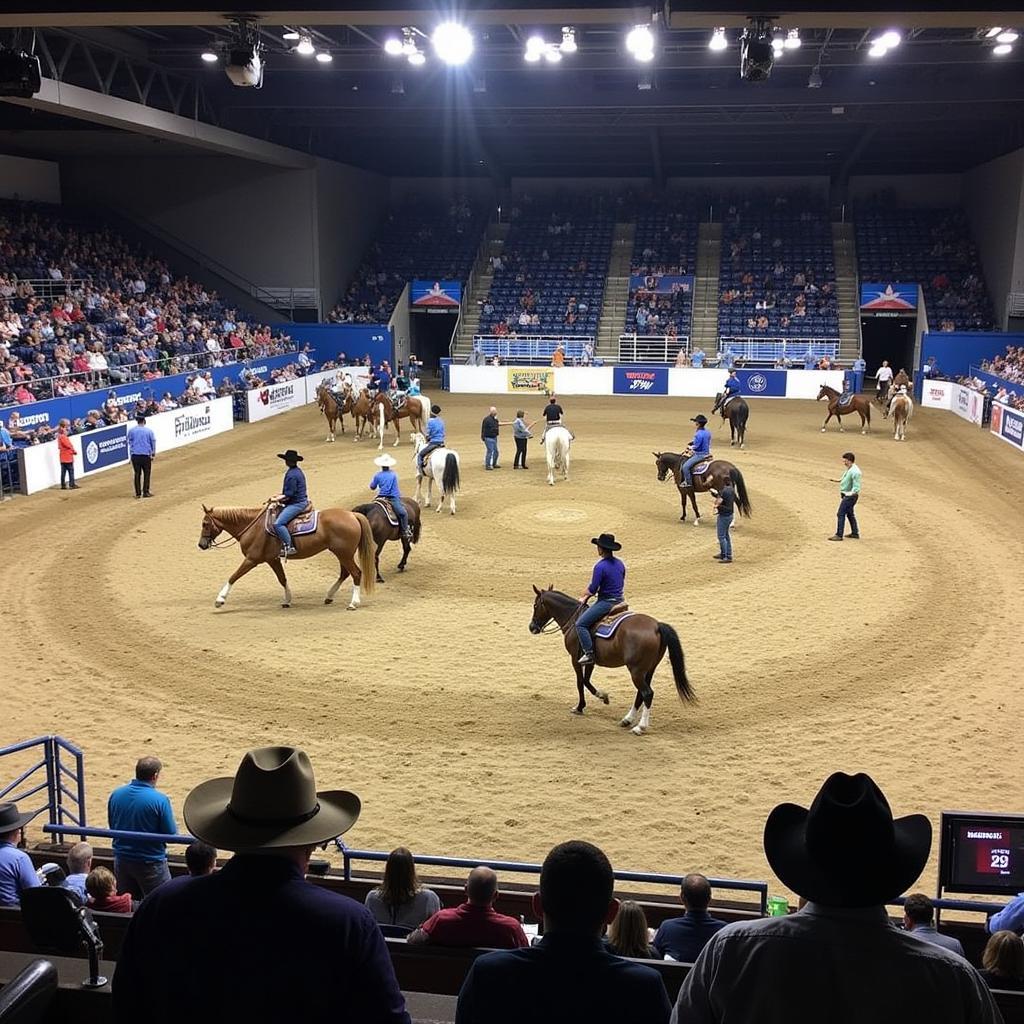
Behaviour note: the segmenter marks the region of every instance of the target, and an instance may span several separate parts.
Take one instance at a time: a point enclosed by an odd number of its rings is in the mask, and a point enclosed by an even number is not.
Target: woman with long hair
[[[625,900],[620,903],[618,911],[609,928],[607,939],[609,952],[622,957],[648,959],[661,959],[657,952],[650,946],[648,924],[642,907],[634,901]]]
[[[407,848],[399,847],[391,851],[386,862],[382,884],[368,893],[364,903],[380,924],[404,927],[412,930],[420,925],[440,909],[440,901],[435,892],[420,885],[417,878],[413,856]]]
[[[981,974],[990,989],[1024,991],[1024,940],[1013,931],[999,930],[990,937],[983,952]]]

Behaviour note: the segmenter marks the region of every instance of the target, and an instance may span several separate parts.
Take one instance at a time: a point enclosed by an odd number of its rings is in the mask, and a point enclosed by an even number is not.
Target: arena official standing
[[[717,537],[720,547],[720,553],[712,557],[723,563],[731,563],[733,559],[731,537],[730,531],[734,520],[735,492],[732,482],[728,481],[718,493],[714,502],[717,514]]]
[[[127,435],[128,449],[134,474],[135,498],[148,498],[153,496],[150,490],[152,462],[156,455],[156,440],[153,431],[146,424],[146,416],[140,413],[136,415],[136,425],[129,430]]]
[[[57,439],[61,478],[61,489],[80,489],[75,480],[74,467],[75,449],[69,435],[70,423],[69,419],[61,419],[58,426]]]
[[[518,410],[513,425],[513,434],[516,447],[516,453],[512,469],[528,469],[526,462],[528,441],[532,436],[530,428],[533,424],[526,424],[524,410]]]
[[[854,452],[845,452],[842,457],[846,471],[840,480],[831,480],[840,485],[841,499],[837,514],[837,524],[836,533],[827,539],[834,541],[842,541],[845,523],[848,519],[851,532],[845,536],[851,539],[860,539],[859,526],[854,510],[859,498],[862,475],[860,468],[856,465]]]

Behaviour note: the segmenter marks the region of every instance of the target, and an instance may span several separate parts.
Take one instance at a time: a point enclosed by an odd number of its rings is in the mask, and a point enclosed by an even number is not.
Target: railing
[[[778,359],[785,356],[798,362],[802,361],[808,350],[817,358],[827,356],[831,359],[838,357],[839,343],[836,339],[732,336],[721,336],[719,340],[719,351],[724,352],[731,350],[735,357],[765,361]]]
[[[84,754],[78,747],[59,736],[47,735],[0,748],[0,757],[40,748],[42,757],[23,772],[11,783],[0,789],[0,801],[24,801],[42,792],[46,792],[46,802],[28,813],[34,818],[46,811],[49,815],[49,824],[43,828],[58,835],[62,842],[64,833],[84,826],[86,820],[84,766]],[[69,754],[74,760],[74,770],[66,765],[61,753]],[[41,781],[37,781],[39,775],[46,776]],[[64,781],[70,779],[71,789]],[[26,789],[18,789],[24,784],[28,785]],[[74,811],[67,805],[73,803]]]
[[[83,278],[72,278],[55,280],[46,276],[46,278],[24,278],[16,280],[18,284],[27,284],[31,286],[34,296],[52,301],[70,295],[74,296],[90,283],[89,279]]]
[[[690,339],[688,335],[672,336],[654,336],[630,334],[621,334],[618,340],[618,362],[638,362],[643,363],[674,362],[680,349],[689,355],[690,349]]]
[[[513,334],[508,336],[484,335],[475,335],[473,339],[474,347],[486,357],[499,356],[503,361],[530,362],[549,362],[554,352],[559,345],[563,347],[567,359],[579,358],[582,354],[584,344],[589,343],[592,347],[595,339],[591,336],[571,335],[551,335],[517,336]]]
[[[186,835],[141,832],[90,827],[66,826],[62,828],[51,824],[43,826],[42,831],[47,834],[61,835],[65,833],[83,838],[92,837],[116,839],[130,839],[135,841],[158,842],[181,845],[189,845],[197,841],[194,837]]]

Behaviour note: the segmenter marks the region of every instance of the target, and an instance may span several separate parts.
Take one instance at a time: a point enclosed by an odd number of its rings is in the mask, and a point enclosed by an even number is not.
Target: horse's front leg
[[[687,517],[687,493],[677,482],[677,487],[680,492],[682,509],[682,513],[680,517],[680,521],[686,521]]]
[[[606,705],[609,703],[609,699],[608,694],[604,691],[594,687],[590,681],[595,667],[593,663],[584,667],[584,673],[583,684],[588,690]]]
[[[273,560],[268,563],[273,571],[284,590],[284,599],[282,603],[282,608],[290,608],[292,601],[292,597],[281,560],[279,558]]]
[[[231,576],[219,592],[215,602],[215,607],[222,607],[226,601],[232,587],[237,581],[253,569],[257,563],[245,559],[236,571]]]
[[[583,715],[586,705],[584,693],[585,682],[583,672],[583,667],[577,664],[573,657],[573,665],[576,676],[576,682],[578,693],[578,702],[576,707],[572,709],[572,714],[579,715]]]
[[[829,422],[833,415],[831,411],[829,411],[826,416],[822,424],[821,432],[825,432],[828,421]]]
[[[695,487],[689,491],[690,498],[692,502],[694,514],[694,526],[696,527],[700,525],[700,515],[696,499],[696,489]]]

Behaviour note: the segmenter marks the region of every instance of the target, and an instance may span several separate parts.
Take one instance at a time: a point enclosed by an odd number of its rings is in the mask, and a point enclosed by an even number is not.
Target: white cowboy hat
[[[397,465],[397,460],[392,457],[388,452],[382,455],[377,457],[373,460],[375,465],[383,468]]]

